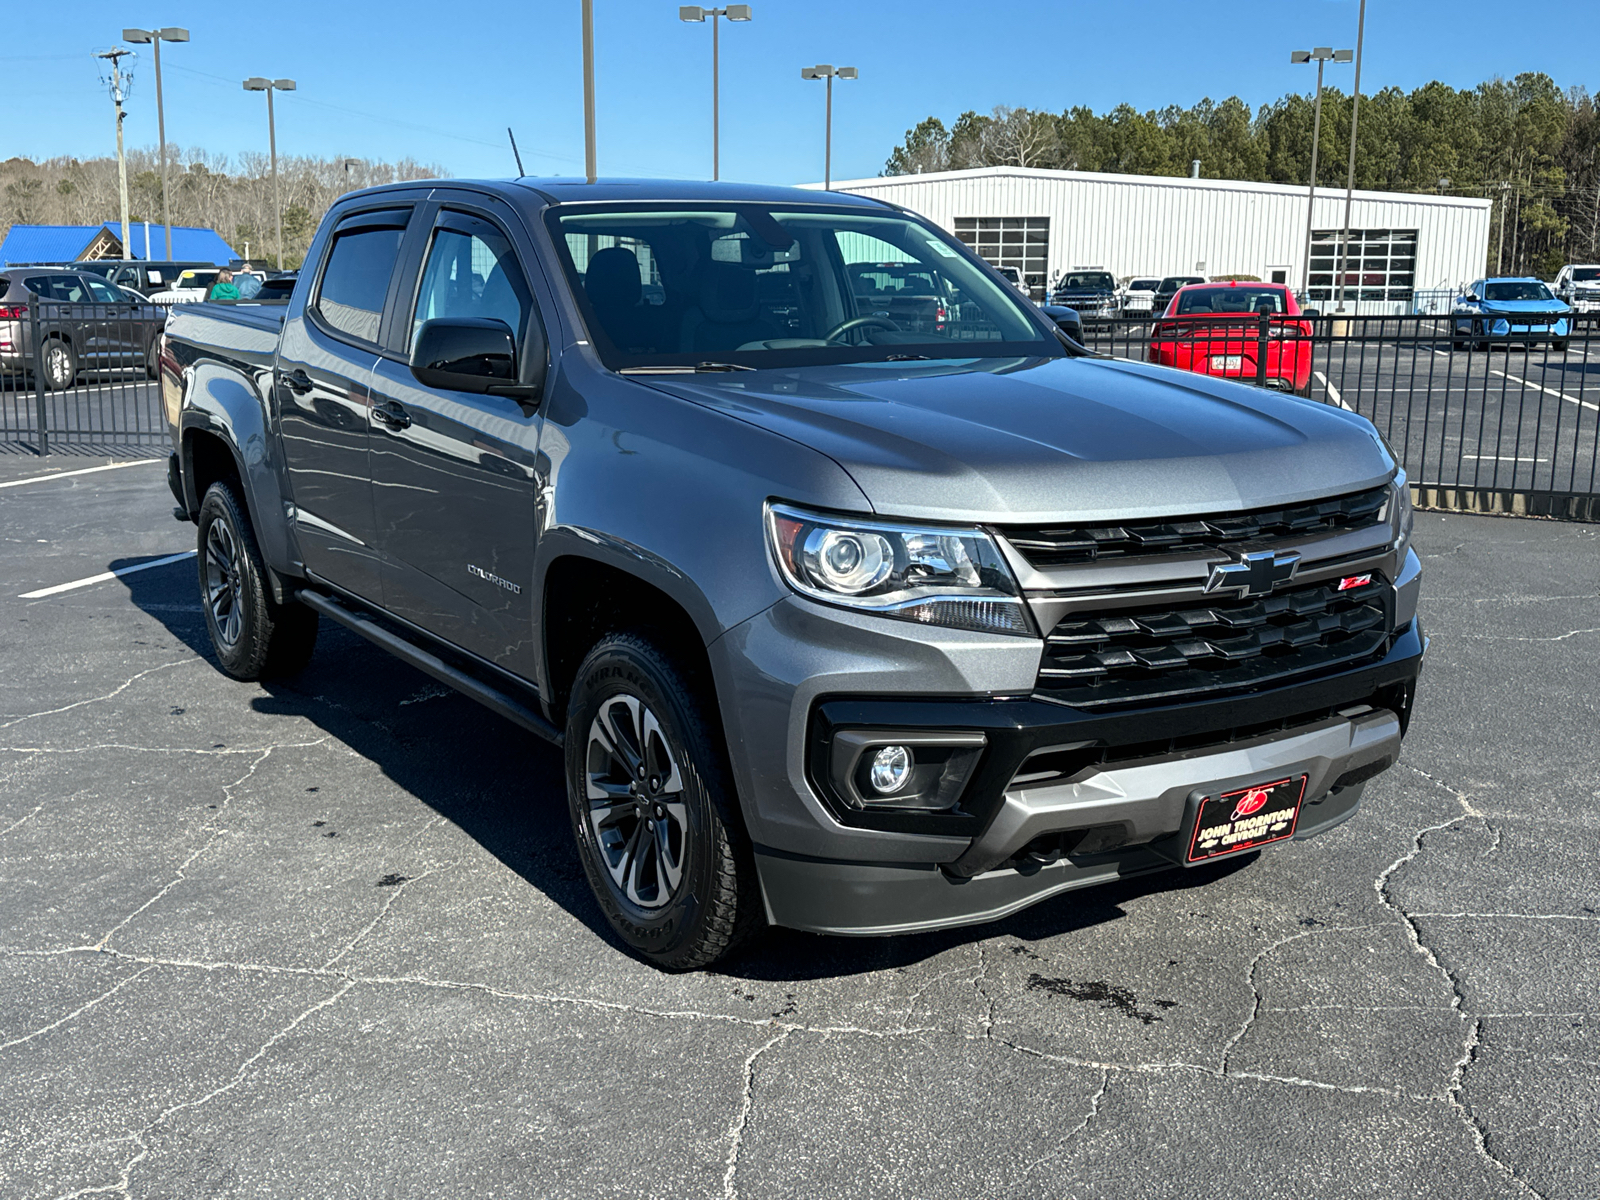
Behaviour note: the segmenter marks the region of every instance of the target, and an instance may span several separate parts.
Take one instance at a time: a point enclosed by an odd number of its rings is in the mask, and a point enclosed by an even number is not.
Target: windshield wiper
[[[884,361],[894,362],[905,361],[931,361],[930,356],[922,354],[908,353],[898,353],[885,356]]]
[[[661,373],[672,374],[715,372],[751,371],[758,369],[747,365],[721,362],[708,361],[692,365],[680,364],[665,364],[625,367],[620,369],[619,373],[624,375]]]

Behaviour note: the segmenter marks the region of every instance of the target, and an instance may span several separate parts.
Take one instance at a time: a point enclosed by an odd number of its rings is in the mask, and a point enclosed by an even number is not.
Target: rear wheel
[[[610,635],[592,649],[578,669],[565,729],[567,788],[574,835],[587,880],[610,927],[633,952],[659,968],[677,971],[701,968],[731,953],[760,926],[762,909],[751,856],[713,714],[681,669],[655,643],[635,635]]]
[[[43,380],[47,390],[58,391],[70,388],[76,381],[78,370],[76,354],[70,344],[58,338],[52,338],[46,342],[43,351]]]
[[[1564,353],[1568,350],[1569,341],[1565,339],[1551,341],[1551,346],[1554,351],[1558,353]]]
[[[152,340],[147,350],[145,358],[145,366],[148,378],[156,381],[159,377],[159,336]]]
[[[298,603],[277,604],[272,597],[265,569],[247,511],[229,482],[212,483],[202,502],[198,522],[198,578],[208,630],[220,667],[231,676],[247,681],[295,674],[305,666],[314,648],[318,627],[317,613]]]

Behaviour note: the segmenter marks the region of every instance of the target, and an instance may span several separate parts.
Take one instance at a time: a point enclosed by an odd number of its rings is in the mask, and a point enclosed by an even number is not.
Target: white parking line
[[[1461,454],[1460,458],[1484,461],[1504,461],[1523,463],[1545,463],[1551,461],[1547,458],[1518,457],[1489,455]]]
[[[190,550],[181,553],[142,563],[132,565],[78,580],[33,591],[18,596],[23,599],[38,599],[86,587],[137,572],[159,567],[194,557],[198,551]]]
[[[54,472],[12,481],[0,482],[0,488],[7,488],[42,482],[50,480],[161,462],[165,460],[152,458],[115,463],[77,470]]]
[[[1328,380],[1326,375],[1319,370],[1313,373],[1323,386],[1328,396],[1332,399],[1334,403],[1348,411],[1355,411],[1343,401],[1340,393]]]
[[[1491,373],[1535,389],[1592,411],[1600,412],[1600,405],[1576,398],[1554,389],[1549,388],[1518,376],[1499,370],[1492,370]]]

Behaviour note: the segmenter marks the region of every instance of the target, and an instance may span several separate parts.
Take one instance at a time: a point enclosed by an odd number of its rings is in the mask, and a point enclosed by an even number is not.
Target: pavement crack
[[[22,1045],[69,1023],[97,1006],[154,969],[153,965],[146,967],[120,980],[111,987],[58,1019],[32,1032],[0,1044],[0,1052]]]
[[[978,959],[978,970],[973,979],[973,986],[982,1004],[982,1038],[992,1040],[995,1021],[996,1002],[986,989],[988,967],[985,942],[979,940],[976,944]]]
[[[26,823],[41,812],[45,806],[39,803],[30,812],[15,821],[0,831],[0,836],[4,836],[12,832]]]
[[[440,867],[432,868],[416,876],[403,880],[390,888],[384,902],[372,920],[321,966],[320,971],[330,971],[339,960],[349,953],[378,927],[388,914],[390,910],[401,898],[407,888],[431,876],[450,870],[457,864],[451,863]],[[437,818],[433,824],[444,818]]]
[[[1487,640],[1525,642],[1557,642],[1582,635],[1600,633],[1600,627],[1575,629],[1559,635],[1541,637],[1521,635],[1502,635],[1460,634],[1454,635],[1463,640]]]
[[[730,1124],[728,1134],[730,1145],[725,1161],[723,1184],[723,1200],[738,1200],[737,1172],[745,1135],[754,1103],[754,1093],[757,1061],[768,1051],[785,1041],[792,1031],[789,1027],[782,1030],[748,1055],[743,1064],[743,1087],[740,1108]]]
[[[62,713],[87,705],[113,699],[142,678],[158,672],[188,663],[205,661],[196,657],[187,658],[166,663],[139,672],[112,690],[104,694],[80,700],[55,708],[21,715],[0,723],[0,730],[7,729],[27,721]]]

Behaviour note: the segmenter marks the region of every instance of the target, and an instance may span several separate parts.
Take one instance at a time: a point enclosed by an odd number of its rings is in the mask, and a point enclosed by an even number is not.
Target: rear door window
[[[374,224],[365,217],[352,219],[350,228],[336,232],[320,282],[315,308],[316,315],[335,333],[367,343],[378,343],[385,300],[398,256],[407,212],[383,214],[394,217],[394,224]]]
[[[71,303],[87,303],[93,300],[86,283],[81,277],[62,274],[50,276],[52,294],[55,299]]]
[[[82,281],[87,287],[94,301],[100,303],[125,303],[125,297],[114,287],[96,278],[84,277]]]

